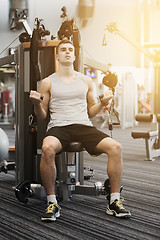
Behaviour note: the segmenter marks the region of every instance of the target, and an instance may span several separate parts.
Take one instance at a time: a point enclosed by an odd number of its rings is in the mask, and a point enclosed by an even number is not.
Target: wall
[[[32,30],[34,27],[34,21],[37,16],[40,19],[44,19],[43,23],[45,24],[46,29],[50,30],[51,34],[56,35],[61,25],[62,21],[63,20],[59,17],[62,13],[61,9],[64,5],[65,6],[67,7],[67,11],[71,18],[75,17],[77,9],[78,0],[28,0],[29,14],[28,22]],[[0,13],[0,53],[14,40],[25,30],[15,30],[10,31],[9,28],[9,20],[8,22],[9,16],[9,0],[0,0],[0,6],[1,4]],[[20,43],[18,39],[10,46],[14,47],[18,45]],[[0,57],[6,56],[8,53],[8,51],[6,51],[0,55]]]
[[[107,46],[102,46],[102,42],[104,31],[105,25],[111,22],[116,21],[118,25],[127,35],[133,39],[137,40],[138,38],[137,25],[138,27],[138,0],[111,0],[95,0],[95,4],[94,15],[93,19],[88,23],[87,27],[81,30],[82,44],[84,49],[84,53],[92,58],[104,63],[112,63],[112,65],[123,66],[139,66],[139,53],[132,46],[117,35],[113,34],[107,33]],[[46,28],[50,30],[51,34],[56,35],[60,27],[62,21],[60,17],[61,13],[61,8],[66,5],[67,11],[70,17],[76,17],[77,11],[78,0],[33,0],[28,0],[29,10],[29,16],[28,23],[33,30],[34,25],[34,21],[35,17],[42,18],[44,19],[44,24]],[[1,7],[0,12],[0,31],[1,35],[0,40],[0,52],[6,47],[15,39],[19,36],[22,31],[10,31],[8,21],[9,4],[9,0],[0,0]],[[18,40],[12,44],[13,47],[19,44]],[[7,51],[5,51],[0,57],[6,55]]]
[[[140,36],[142,31],[139,7],[139,3],[144,1],[144,3],[150,2],[147,0],[139,1],[141,0],[95,0],[95,6],[93,19],[88,23],[87,27],[81,29],[82,44],[84,49],[84,53],[92,58],[107,64],[110,63],[115,66],[140,66],[140,53],[126,41],[116,34],[106,33],[107,41],[107,46],[102,46],[102,42],[105,26],[111,22],[116,22],[121,31],[123,31],[131,40],[140,42]],[[53,35],[57,36],[57,32],[61,25],[62,19],[60,18],[62,6],[66,6],[70,18],[74,17],[78,23],[77,14],[77,8],[79,1],[77,0],[28,0],[29,12],[29,17],[28,22],[32,30],[34,26],[34,20],[36,17],[44,19],[44,24],[50,31]],[[9,0],[0,0],[0,53],[13,41],[19,36],[22,31],[10,31],[8,18],[9,12]],[[152,9],[153,13],[151,14],[153,26],[152,30],[153,40],[155,41],[160,39],[160,35],[157,24],[159,19],[160,4],[157,0],[152,0]],[[17,39],[11,46],[15,46],[20,43]],[[6,50],[0,57],[1,57],[9,53]],[[150,26],[146,25],[145,28],[146,32]]]
[[[95,0],[94,13],[93,18],[89,20],[87,26],[84,28],[80,28],[81,38],[81,43],[83,47],[84,56],[90,57],[89,58],[100,62],[104,64],[112,64],[112,70],[118,74],[120,84],[124,75],[127,73],[133,74],[133,78],[135,79],[136,83],[143,84],[147,93],[152,91],[154,81],[152,71],[146,71],[140,68],[142,65],[142,60],[148,64],[148,60],[134,47],[117,34],[112,34],[106,31],[106,36],[107,46],[102,46],[102,42],[106,25],[112,22],[116,22],[118,27],[131,41],[135,41],[140,43],[144,35],[144,41],[153,40],[154,42],[158,42],[160,38],[159,26],[160,8],[160,4],[158,0]],[[70,18],[75,18],[79,25],[79,20],[77,17],[77,9],[79,0],[28,0],[29,14],[28,22],[32,30],[34,27],[34,21],[36,17],[44,19],[44,24],[47,30],[51,31],[51,34],[57,37],[57,33],[63,20],[59,17],[62,13],[61,8],[65,5]],[[14,47],[20,44],[18,37],[25,30],[17,31],[19,30],[11,31],[9,29],[9,0],[0,0],[0,58],[8,55],[8,47],[11,42],[10,47]],[[146,15],[143,24],[142,14]],[[144,8],[146,12],[143,12],[143,6]],[[48,41],[51,37],[47,37]],[[151,32],[149,37],[149,31]],[[147,35],[147,40],[145,38]]]
[[[114,21],[123,33],[127,35],[129,39],[140,42],[140,37],[142,34],[142,23],[141,25],[139,2],[150,2],[147,0],[142,1],[138,0],[95,0],[94,16],[88,23],[87,27],[80,29],[82,39],[81,44],[83,45],[84,55],[92,59],[94,59],[105,64],[111,63],[115,67],[141,67],[141,62],[140,52],[137,50],[130,44],[118,35],[106,32],[106,36],[107,46],[102,46],[102,42],[105,28],[107,24]],[[59,16],[62,14],[61,7],[66,6],[70,18],[74,17],[77,21],[79,23],[77,16],[77,8],[79,1],[75,0],[28,0],[29,14],[28,22],[32,30],[34,27],[34,20],[36,17],[44,19],[44,25],[53,35],[57,36],[57,32],[61,26],[62,20]],[[12,43],[10,47],[15,47],[20,43],[18,37],[22,31],[10,31],[8,18],[9,12],[9,0],[0,0],[0,53],[0,57],[8,55],[8,49],[2,53],[1,52],[11,43]],[[160,4],[156,5],[158,1],[154,0],[151,3],[154,3],[152,7],[153,13],[151,14],[153,27],[152,29],[153,39],[156,43],[160,38],[160,34],[158,30],[158,25],[157,23],[159,18]],[[144,28],[151,27],[146,24]]]
[[[107,0],[95,1],[95,15],[92,21],[88,27],[82,30],[83,44],[88,52],[88,54],[97,60],[106,63],[110,63],[115,66],[134,66],[139,65],[137,54],[139,57],[139,53],[128,43],[116,34],[112,34],[107,31],[106,34],[107,46],[102,46],[102,42],[104,33],[105,26],[111,22],[116,22],[119,28],[125,33],[133,40],[137,40],[138,33],[136,28],[138,24],[138,9],[137,0],[123,1],[113,0],[111,1]]]

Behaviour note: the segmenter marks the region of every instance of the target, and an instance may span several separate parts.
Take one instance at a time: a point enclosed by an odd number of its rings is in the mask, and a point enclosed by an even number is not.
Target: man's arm
[[[38,92],[36,91],[30,91],[30,98],[34,106],[34,111],[37,117],[41,119],[42,120],[46,119],[48,111],[48,107],[50,96],[50,79],[48,78],[46,78],[41,81]]]
[[[96,104],[95,105],[95,101],[94,101],[92,93],[93,89],[92,79],[86,76],[86,78],[88,85],[87,102],[88,114],[90,118],[91,118],[97,115],[105,105],[106,103],[106,106],[108,102],[113,96],[112,91],[110,91],[110,90],[105,93],[103,99],[102,97],[102,102],[100,102]],[[103,101],[103,105],[102,103]]]

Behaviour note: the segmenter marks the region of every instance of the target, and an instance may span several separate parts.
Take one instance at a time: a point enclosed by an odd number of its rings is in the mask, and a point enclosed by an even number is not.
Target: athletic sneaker
[[[112,204],[108,204],[106,212],[107,214],[116,216],[117,217],[126,218],[130,218],[131,216],[131,215],[130,211],[129,211],[124,208],[122,203],[123,199],[122,198],[119,200],[116,199]]]
[[[61,209],[59,205],[55,203],[49,203],[49,204],[44,214],[41,218],[42,221],[55,221],[57,217],[58,218],[60,215],[60,211]]]

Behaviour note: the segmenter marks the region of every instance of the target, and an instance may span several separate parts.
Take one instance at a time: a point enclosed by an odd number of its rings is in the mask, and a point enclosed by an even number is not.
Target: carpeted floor
[[[113,138],[117,140],[122,144],[123,150],[123,187],[122,195],[126,201],[124,203],[125,207],[131,211],[132,215],[131,219],[118,219],[112,216],[108,216],[105,212],[106,206],[106,196],[87,196],[73,195],[71,202],[59,202],[62,208],[61,215],[56,222],[50,223],[45,223],[40,221],[40,217],[46,206],[45,199],[41,199],[31,198],[26,205],[19,203],[15,196],[14,191],[12,188],[15,184],[15,175],[14,171],[7,172],[9,174],[0,173],[0,239],[5,240],[16,239],[21,240],[41,239],[48,240],[52,239],[69,240],[113,239],[139,240],[147,239],[149,240],[160,239],[160,157],[153,161],[144,161],[145,155],[145,147],[143,139],[135,140],[131,138],[131,131],[134,129],[127,129],[123,130],[115,126],[113,133]],[[84,182],[87,184],[93,184],[98,181],[104,182],[107,177],[106,175],[107,157],[103,154],[97,158],[90,157],[85,151],[84,158],[86,167],[92,167],[94,170],[94,178]],[[8,130],[7,134],[11,137],[11,133]],[[101,130],[108,132],[107,128]]]

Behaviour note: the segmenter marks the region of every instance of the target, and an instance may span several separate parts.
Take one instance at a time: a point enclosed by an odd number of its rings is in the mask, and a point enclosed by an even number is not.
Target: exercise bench
[[[141,138],[145,139],[146,152],[146,156],[145,160],[153,161],[155,157],[159,157],[160,156],[160,152],[159,135],[159,130],[160,116],[159,114],[156,116],[158,125],[158,130],[144,131],[133,131],[131,134],[134,139],[138,139]],[[153,120],[153,114],[138,114],[137,116],[136,114],[135,120],[139,122],[152,122]]]

